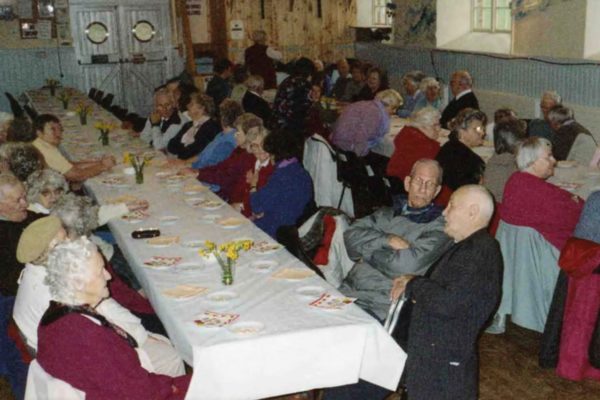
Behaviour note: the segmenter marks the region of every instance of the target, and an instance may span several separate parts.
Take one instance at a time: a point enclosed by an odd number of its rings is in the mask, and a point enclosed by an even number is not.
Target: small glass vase
[[[66,110],[68,109],[69,101],[67,100],[63,100],[62,103],[64,109]]]
[[[80,121],[81,125],[86,125],[87,123],[87,114],[83,113],[81,114],[79,114]]]
[[[50,91],[50,95],[54,97],[56,93],[56,88],[55,86],[51,86],[49,87]]]
[[[228,259],[222,263],[222,281],[223,285],[229,286],[233,284],[233,273],[234,263],[232,260]]]
[[[135,173],[135,178],[136,184],[143,184],[144,182],[144,177],[143,170],[136,170]]]
[[[101,131],[100,139],[103,146],[108,146],[109,144],[109,132],[105,131]]]

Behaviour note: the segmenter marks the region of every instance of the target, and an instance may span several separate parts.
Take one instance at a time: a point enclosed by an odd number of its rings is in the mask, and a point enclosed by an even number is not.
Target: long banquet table
[[[235,270],[234,285],[222,286],[220,268],[215,259],[202,258],[196,249],[183,247],[183,243],[192,240],[209,240],[219,243],[240,238],[274,242],[248,220],[233,230],[215,224],[215,218],[226,217],[244,218],[210,191],[193,195],[223,203],[218,210],[209,211],[191,206],[183,188],[195,181],[192,177],[182,182],[173,182],[156,175],[169,168],[160,153],[145,170],[145,183],[136,186],[133,176],[122,174],[126,165],[118,164],[112,172],[87,181],[85,187],[100,204],[123,195],[149,200],[149,218],[135,224],[120,219],[109,222],[109,226],[180,355],[194,370],[187,399],[256,399],[317,388],[336,386],[355,382],[360,378],[390,389],[395,390],[407,357],[378,322],[353,304],[340,311],[326,311],[308,305],[314,299],[298,293],[298,289],[308,286],[321,287],[317,291],[339,294],[334,288],[315,275],[299,280],[278,279],[272,275],[283,268],[308,269],[284,249],[262,255],[252,250],[241,255]],[[76,159],[112,154],[120,161],[124,151],[149,152],[148,146],[120,131],[113,131],[110,146],[100,146],[94,121],[115,119],[96,104],[88,125],[80,126],[78,117],[71,111],[65,111],[57,100],[48,96],[46,91],[27,92],[31,103],[39,113],[51,112],[60,117],[65,129],[62,149],[69,158]],[[237,322],[252,321],[261,323],[264,329],[253,335],[238,334],[227,328],[206,328],[195,326],[194,319],[205,311],[225,312],[239,314]],[[144,240],[132,240],[130,232],[141,227],[158,227],[164,236],[178,235],[181,243],[162,248],[153,247]],[[207,293],[185,300],[168,298],[163,291],[181,284],[193,284],[208,288]],[[182,256],[182,262],[174,267],[163,269],[145,267],[143,262],[153,256]],[[235,298],[228,301],[210,300],[210,294],[222,291]],[[273,262],[275,266],[266,272],[252,267],[262,260]],[[117,178],[107,184],[109,174]]]

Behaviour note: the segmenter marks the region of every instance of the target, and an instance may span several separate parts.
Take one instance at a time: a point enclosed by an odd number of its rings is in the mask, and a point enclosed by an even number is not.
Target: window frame
[[[392,26],[393,18],[388,14],[387,10],[388,12],[387,4],[390,3],[390,0],[371,0],[371,22],[373,26],[390,27]],[[385,23],[377,22],[375,18],[379,13],[382,7],[385,13]]]
[[[497,5],[497,0],[492,0],[491,11],[491,29],[480,28],[476,28],[474,19],[476,14],[476,9],[489,9],[486,7],[476,6],[476,0],[472,0],[470,10],[471,8],[471,15],[470,19],[471,23],[471,32],[497,33],[512,33],[512,16],[511,19],[511,24],[510,29],[498,29],[496,26],[496,21],[497,13],[498,9],[507,10],[505,9],[511,10],[512,9],[511,5],[512,1],[510,2],[508,7],[500,6]]]

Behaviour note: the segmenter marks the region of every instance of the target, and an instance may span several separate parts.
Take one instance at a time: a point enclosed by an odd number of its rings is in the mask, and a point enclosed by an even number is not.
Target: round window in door
[[[96,21],[91,23],[86,27],[85,32],[87,39],[91,42],[95,44],[102,44],[108,39],[109,33],[108,29],[105,24]]]
[[[143,42],[148,42],[152,40],[156,33],[154,26],[149,21],[143,20],[139,20],[134,26],[132,30],[133,35],[138,41]]]

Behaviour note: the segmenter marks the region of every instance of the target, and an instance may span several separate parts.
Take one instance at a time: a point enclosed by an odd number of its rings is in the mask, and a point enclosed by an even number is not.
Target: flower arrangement
[[[49,88],[51,96],[54,96],[56,88],[58,87],[60,83],[58,80],[50,78],[49,78],[45,80],[45,87]]]
[[[82,100],[77,105],[75,109],[75,111],[79,116],[81,125],[86,125],[87,123],[87,116],[91,113],[92,109],[91,105]]]
[[[98,140],[101,141],[103,146],[107,146],[109,143],[109,134],[112,130],[116,128],[116,125],[113,124],[109,122],[103,121],[99,121],[93,126],[100,131],[100,135]]]
[[[208,241],[205,242],[205,249],[200,249],[199,254],[204,257],[209,257],[212,253],[216,258],[222,270],[222,283],[225,285],[229,285],[233,284],[233,266],[239,257],[240,251],[249,251],[253,244],[253,240],[238,240],[236,241],[227,242],[217,246],[214,242]]]
[[[68,107],[69,102],[73,95],[71,91],[69,90],[62,90],[57,97],[62,103],[64,109],[66,110]]]
[[[123,161],[126,165],[128,162],[135,171],[136,183],[141,185],[144,181],[144,177],[143,172],[144,168],[150,161],[154,157],[147,155],[142,156],[136,155],[125,151]]]

